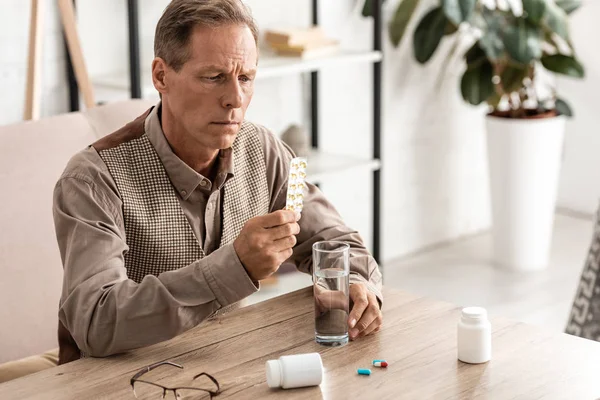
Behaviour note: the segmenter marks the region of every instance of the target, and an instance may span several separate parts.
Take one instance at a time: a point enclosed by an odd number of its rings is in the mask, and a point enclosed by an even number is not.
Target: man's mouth
[[[236,121],[222,120],[224,121],[215,121],[211,122],[214,124],[223,125],[237,125],[240,123]]]

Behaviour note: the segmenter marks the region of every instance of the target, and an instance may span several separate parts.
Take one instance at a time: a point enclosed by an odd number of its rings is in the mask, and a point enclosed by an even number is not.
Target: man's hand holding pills
[[[252,280],[257,281],[265,279],[278,270],[281,264],[292,255],[292,249],[296,243],[296,235],[301,231],[297,222],[300,218],[300,214],[293,211],[280,210],[269,214],[253,218],[247,221],[233,245],[240,260]]]
[[[350,285],[350,299],[354,303],[348,319],[350,340],[360,337],[366,336],[379,331],[382,325],[383,318],[377,298],[373,293],[368,290],[366,285],[362,283],[354,283]]]

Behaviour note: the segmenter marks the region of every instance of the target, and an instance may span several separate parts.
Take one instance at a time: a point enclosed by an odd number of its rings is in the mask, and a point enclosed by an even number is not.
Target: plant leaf
[[[429,60],[437,48],[444,34],[445,28],[448,21],[441,7],[437,7],[426,14],[416,28],[413,38],[414,55],[417,61],[423,64]]]
[[[544,23],[555,33],[564,39],[568,41],[569,40],[568,19],[566,12],[555,3],[554,4],[554,0],[546,0],[546,14],[544,19]]]
[[[541,57],[542,53],[541,43],[542,45],[541,31],[531,24],[524,18],[518,18],[516,24],[507,27],[504,38],[504,44],[509,54],[513,60],[521,64],[528,64],[532,61]]]
[[[476,63],[481,62],[486,59],[486,54],[484,50],[480,46],[478,41],[466,52],[465,57],[466,61],[469,67],[474,67]]]
[[[578,60],[573,57],[560,54],[551,55],[543,56],[541,60],[543,66],[550,71],[561,74],[577,78],[583,78],[585,75],[584,67]]]
[[[477,20],[477,24],[483,33],[482,37],[480,39],[480,46],[485,51],[488,58],[494,63],[504,56],[505,50],[505,46],[502,39],[501,34],[505,30],[504,26],[514,25],[515,18],[509,13],[484,8],[484,9],[478,18],[474,18]]]
[[[493,95],[494,91],[494,86],[492,81],[493,75],[493,68],[490,62],[487,61],[474,68],[467,68],[461,79],[461,93],[464,100],[473,105],[478,105],[485,101]]]
[[[474,9],[477,0],[442,0],[444,12],[446,16],[454,25],[458,25],[462,22],[468,20],[472,13]]]
[[[557,98],[555,102],[555,108],[558,113],[558,114],[563,115],[570,117],[572,117],[574,114],[569,104],[564,100],[560,98]]]
[[[365,2],[362,11],[362,15],[365,17],[372,17],[373,15],[373,0],[365,0]],[[386,1],[385,0],[381,0],[382,4]]]
[[[578,9],[581,5],[581,0],[556,0],[555,2],[557,6],[564,10],[568,15]]]
[[[510,66],[506,66],[502,72],[501,77],[501,82],[505,93],[510,93],[515,92],[519,90],[524,87],[523,81],[527,75],[527,68],[519,68]]]
[[[394,15],[390,22],[388,31],[390,39],[395,47],[399,45],[403,37],[407,27],[411,19],[420,0],[403,0],[398,6]]]
[[[527,19],[536,25],[540,23],[544,16],[546,11],[546,0],[523,0],[523,9],[527,15]]]

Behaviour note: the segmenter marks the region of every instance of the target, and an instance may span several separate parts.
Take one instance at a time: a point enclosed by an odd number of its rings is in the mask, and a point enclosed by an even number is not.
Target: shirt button
[[[205,187],[208,185],[206,181],[204,180],[203,180],[200,182],[200,186]]]
[[[182,196],[186,196],[187,195],[187,191],[183,190],[181,192]]]

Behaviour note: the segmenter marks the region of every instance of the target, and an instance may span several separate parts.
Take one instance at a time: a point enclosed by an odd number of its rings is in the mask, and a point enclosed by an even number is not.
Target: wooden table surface
[[[314,327],[312,289],[308,288],[231,312],[201,325],[172,340],[124,354],[103,359],[83,359],[0,385],[0,399],[135,399],[128,381],[133,374],[143,367],[158,361],[170,360],[183,365],[185,369],[162,367],[144,375],[167,386],[188,385],[195,374],[205,371],[215,376],[221,384],[223,391],[216,399],[411,399],[595,399],[600,397],[600,343],[557,333],[550,333],[535,327],[501,318],[492,318],[493,334],[493,358],[489,363],[480,365],[463,364],[456,359],[456,325],[461,310],[457,306],[388,289],[384,290],[384,327],[378,334],[352,342],[341,348],[321,347],[314,342]],[[265,379],[265,361],[284,355],[309,352],[321,352],[325,369],[325,379],[319,387],[285,390],[268,389]],[[387,369],[371,368],[372,359],[386,359],[390,365]],[[374,372],[369,377],[357,375],[356,369],[367,367]]]

